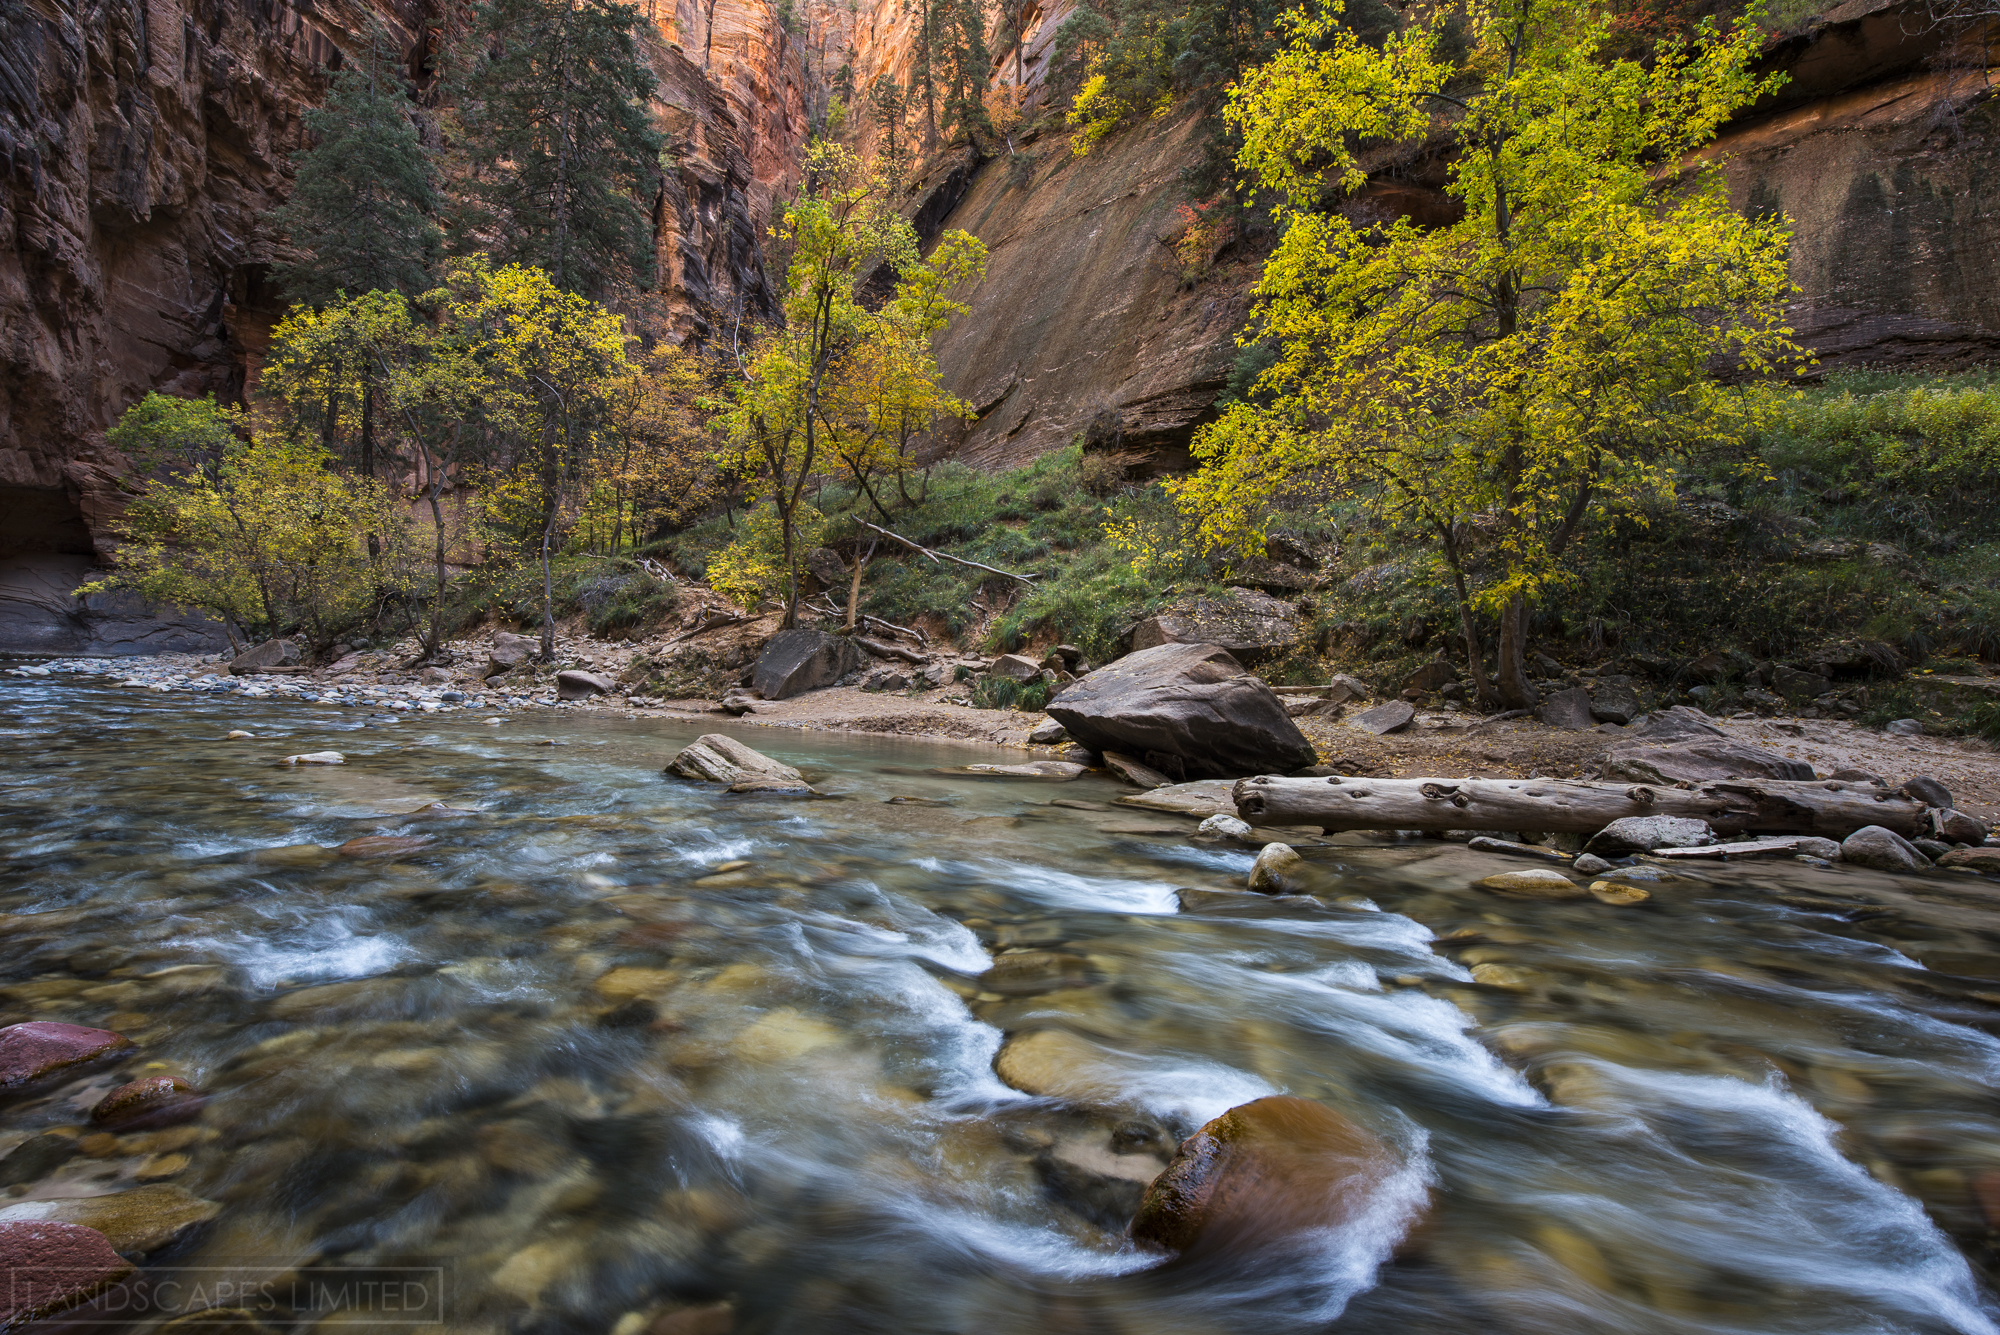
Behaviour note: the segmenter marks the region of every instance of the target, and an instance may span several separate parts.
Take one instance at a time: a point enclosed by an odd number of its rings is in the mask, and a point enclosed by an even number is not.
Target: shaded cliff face
[[[943,334],[937,354],[946,387],[971,403],[980,416],[969,428],[947,434],[939,446],[977,467],[1015,466],[1083,435],[1152,458],[1155,467],[1185,466],[1192,430],[1209,417],[1236,353],[1234,338],[1246,319],[1249,266],[1222,270],[1194,287],[1184,287],[1172,251],[1180,174],[1199,152],[1200,125],[1185,117],[1129,132],[1085,158],[1072,157],[1065,139],[1045,139],[979,166],[939,225],[965,229],[989,246],[988,274],[969,298],[974,309]]]
[[[1921,4],[1852,0],[1829,14],[1824,27],[1773,52],[1773,64],[1788,71],[1791,81],[1775,98],[1727,128],[1712,150],[1726,158],[1732,198],[1747,211],[1781,211],[1793,221],[1792,279],[1801,291],[1792,313],[1798,335],[1828,369],[1862,365],[1944,369],[2000,357],[2000,109],[1987,65],[1998,51],[1931,25]]]
[[[249,380],[282,303],[266,279],[273,243],[259,223],[289,192],[289,159],[302,143],[301,112],[323,97],[327,71],[372,13],[413,52],[432,19],[421,6],[390,0],[36,0],[0,6],[0,486],[0,559],[27,552],[103,556],[127,461],[103,443],[103,430],[147,390],[236,398]],[[655,115],[671,144],[656,212],[666,323],[674,337],[704,340],[740,307],[750,319],[775,307],[758,244],[775,200],[792,190],[805,126],[801,68],[769,6],[753,0],[683,1],[653,55],[662,90]],[[708,70],[674,44],[687,11],[702,15]]]

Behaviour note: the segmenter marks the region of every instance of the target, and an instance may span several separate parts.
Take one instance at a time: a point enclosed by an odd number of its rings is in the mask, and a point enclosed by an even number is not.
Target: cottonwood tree
[[[655,84],[637,46],[638,10],[611,0],[482,0],[452,80],[463,137],[468,236],[477,236],[496,264],[539,267],[563,290],[599,299],[623,287],[649,285],[655,270],[649,212],[639,201],[653,191],[661,142],[646,112]]]
[[[1351,490],[1433,535],[1458,596],[1471,673],[1482,696],[1518,708],[1536,703],[1524,666],[1526,609],[1561,585],[1565,552],[1605,517],[1672,488],[1671,461],[1694,450],[1743,439],[1759,399],[1752,381],[1786,371],[1799,354],[1785,326],[1787,229],[1782,218],[1745,218],[1729,206],[1718,165],[1697,155],[1727,117],[1777,84],[1753,72],[1760,36],[1747,22],[1725,33],[1706,23],[1688,39],[1662,45],[1648,64],[1602,58],[1606,21],[1572,0],[1506,0],[1472,11],[1471,57],[1461,66],[1443,56],[1443,23],[1413,26],[1375,50],[1326,21],[1295,20],[1290,46],[1242,80],[1227,112],[1245,137],[1240,161],[1284,230],[1255,289],[1253,336],[1277,352],[1254,392],[1196,438],[1202,469],[1174,490],[1209,546],[1243,551],[1260,541],[1273,496],[1294,489]],[[1335,208],[1366,180],[1355,145],[1444,135],[1456,151],[1447,190],[1463,217],[1448,226],[1351,222]],[[1498,612],[1498,692],[1485,682],[1475,608]],[[1496,571],[1478,590],[1467,576],[1468,542],[1483,531]]]
[[[326,101],[302,116],[311,144],[294,156],[295,182],[291,196],[271,219],[301,255],[275,267],[273,276],[292,300],[321,305],[343,291],[390,290],[413,295],[429,288],[440,247],[434,166],[414,123],[398,45],[379,21],[366,29],[357,52],[330,80]]]
[[[884,438],[894,430],[887,412],[878,418],[869,377],[899,380],[941,411],[947,398],[935,390],[929,339],[956,308],[947,288],[983,268],[984,244],[959,231],[940,237],[935,265],[923,262],[913,227],[898,214],[884,178],[844,147],[819,141],[807,150],[808,179],[814,186],[788,207],[776,233],[792,249],[783,302],[784,326],[767,339],[748,368],[723,423],[731,449],[744,468],[758,473],[758,486],[776,519],[786,601],[785,627],[797,625],[799,559],[807,493],[822,473],[838,470],[841,449]],[[870,310],[856,290],[880,266],[898,275],[896,296],[880,310]]]

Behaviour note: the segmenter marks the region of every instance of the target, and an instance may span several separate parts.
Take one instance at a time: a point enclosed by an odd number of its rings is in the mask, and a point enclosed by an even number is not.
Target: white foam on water
[[[1647,1122],[1664,1110],[1700,1128],[1698,1145],[1674,1146],[1673,1179],[1638,1208],[1601,1198],[1549,1198],[1548,1206],[1567,1216],[1594,1215],[1598,1236],[1634,1235],[1621,1245],[1690,1253],[1719,1269],[1779,1276],[1846,1315],[1863,1306],[1874,1315],[1844,1328],[1858,1331],[1948,1328],[1969,1335],[1996,1335],[1995,1311],[1961,1254],[1914,1200],[1878,1180],[1840,1153],[1834,1141],[1840,1130],[1775,1077],[1762,1085],[1733,1077],[1638,1071],[1594,1059],[1587,1062],[1626,1094],[1632,1115]],[[1702,1164],[1701,1159],[1736,1155],[1752,1160],[1739,1166]],[[1689,1166],[1707,1170],[1707,1184],[1684,1171]],[[1673,1143],[1672,1123],[1652,1133]],[[1812,1335],[1832,1335],[1823,1321]]]
[[[751,838],[720,839],[710,843],[676,849],[675,854],[683,861],[702,866],[710,866],[725,862],[747,858],[760,847],[759,842]]]
[[[407,943],[393,936],[357,931],[347,920],[343,909],[320,913],[262,911],[270,925],[257,934],[241,933],[184,939],[175,943],[178,948],[205,959],[230,964],[242,969],[256,987],[267,989],[298,982],[367,978],[385,973],[415,954]]]
[[[946,1243],[969,1260],[1000,1266],[1053,1280],[1079,1280],[1111,1277],[1147,1269],[1158,1264],[1161,1256],[1126,1243],[1107,1250],[1095,1250],[1051,1227],[999,1219],[973,1210],[922,1202],[902,1195],[890,1201],[897,1214],[931,1240]]]
[[[1174,886],[1166,881],[1084,876],[1044,866],[1004,860],[984,860],[976,862],[944,862],[925,857],[914,864],[926,871],[996,885],[1063,907],[1165,916],[1179,911]]]
[[[1123,1084],[1124,1093],[1164,1120],[1203,1124],[1246,1102],[1284,1092],[1260,1077],[1218,1062],[1169,1055],[1154,1059],[1124,1054],[1130,1062]]]
[[[715,1114],[704,1113],[689,1117],[688,1124],[722,1159],[735,1160],[742,1158],[749,1143],[740,1122]]]
[[[1545,1106],[1546,1101],[1524,1078],[1466,1035],[1476,1021],[1451,1003],[1413,990],[1385,992],[1373,987],[1357,988],[1328,978],[1326,968],[1307,974],[1274,974],[1217,960],[1185,955],[1174,958],[1173,965],[1197,987],[1232,997],[1249,1012],[1281,1019],[1301,1028],[1323,1032],[1412,1069],[1423,1071],[1498,1103],[1520,1107]]]

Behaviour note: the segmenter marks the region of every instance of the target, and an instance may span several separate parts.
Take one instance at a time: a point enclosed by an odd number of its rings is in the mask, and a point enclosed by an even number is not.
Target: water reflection
[[[449,1325],[469,1331],[1274,1331],[1986,1331],[2000,1186],[1997,913],[1982,883],[1781,866],[1718,869],[1655,884],[1645,905],[1508,901],[1471,887],[1497,860],[1440,844],[1308,850],[1313,897],[1236,898],[1249,857],[1051,799],[1109,802],[1117,787],[948,779],[923,772],[967,751],[745,728],[743,738],[809,773],[826,799],[729,798],[658,773],[698,728],[629,720],[362,719],[350,712],[11,683],[0,689],[6,959],[0,1017],[114,1026],[142,1045],[130,1062],[0,1106],[0,1153],[45,1128],[71,1126],[111,1082],[153,1070],[183,1074],[214,1095],[198,1128],[119,1137],[16,1189],[23,1202],[166,1182],[223,1205],[221,1216],[149,1265],[449,1264]],[[1161,1268],[1121,1237],[1144,1182],[1193,1128],[1231,1105],[1279,1090],[1325,1101],[1396,1146],[1403,1166],[1368,1225],[1204,1270]],[[995,1075],[1004,1037],[1055,1032],[1054,1062],[1037,1097]],[[282,768],[275,757],[320,748],[347,753],[341,768]]]

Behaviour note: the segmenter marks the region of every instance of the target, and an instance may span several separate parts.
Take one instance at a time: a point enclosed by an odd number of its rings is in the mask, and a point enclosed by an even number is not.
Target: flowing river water
[[[0,1103],[0,1151],[66,1123],[118,1080],[169,1070],[210,1095],[197,1129],[134,1134],[12,1190],[14,1201],[106,1191],[161,1177],[223,1208],[147,1267],[434,1266],[446,1290],[439,1330],[627,1335],[738,1332],[1793,1332],[1992,1332],[2000,1151],[2000,917],[1991,883],[1784,864],[1718,867],[1650,883],[1644,904],[1505,900],[1472,883],[1518,864],[1441,842],[1304,847],[1312,896],[1225,897],[1242,886],[1250,853],[1193,841],[1176,818],[1049,805],[1111,802],[1114,783],[979,781],[929,771],[991,757],[960,747],[740,728],[734,735],[808,772],[824,798],[734,797],[660,774],[675,749],[715,726],[563,716],[416,718],[38,682],[0,685],[1,1017],[118,1028],[139,1046],[122,1065]],[[1190,1131],[1233,1105],[1279,1090],[1325,1102],[1397,1150],[1366,1219],[1197,1270],[1164,1265],[1122,1237],[1140,1190]],[[1067,1099],[1022,1093],[994,1072],[1004,1038],[1049,1029],[1068,1034]],[[393,1312],[286,1312],[265,1320],[330,1332],[355,1323],[416,1330]],[[343,751],[342,767],[279,767],[288,752]]]

